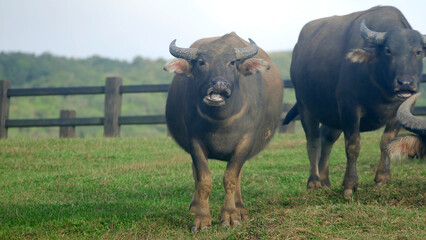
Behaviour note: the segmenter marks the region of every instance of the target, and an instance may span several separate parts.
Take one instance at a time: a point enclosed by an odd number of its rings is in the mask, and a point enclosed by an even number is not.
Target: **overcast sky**
[[[44,52],[49,52],[55,55],[78,58],[83,58],[94,55],[116,59],[131,61],[136,55],[153,59],[160,58],[171,59],[168,49],[169,44],[173,39],[177,39],[177,46],[186,47],[199,38],[217,36],[234,31],[244,39],[251,38],[261,47],[267,51],[276,51],[291,50],[295,44],[300,30],[304,24],[311,20],[332,15],[342,15],[357,11],[364,10],[377,5],[393,5],[401,10],[414,29],[426,35],[426,0],[290,0],[259,0],[255,1],[247,0],[125,0],[0,0],[0,51],[17,51],[40,54]]]

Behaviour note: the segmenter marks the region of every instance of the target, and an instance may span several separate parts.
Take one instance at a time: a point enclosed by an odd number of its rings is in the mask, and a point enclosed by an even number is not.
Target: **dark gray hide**
[[[170,52],[178,58],[165,65],[165,70],[176,74],[169,90],[166,108],[166,115],[167,125],[171,135],[181,147],[191,155],[193,162],[193,172],[195,183],[195,190],[190,210],[195,213],[195,220],[192,229],[194,231],[211,225],[208,200],[212,185],[212,180],[208,165],[208,159],[216,159],[228,162],[223,181],[226,194],[221,213],[221,222],[222,226],[237,225],[248,216],[241,199],[240,183],[243,163],[248,159],[256,154],[264,148],[270,140],[276,130],[280,115],[283,92],[282,80],[278,70],[266,53],[253,42],[249,43],[243,40],[234,33],[219,37],[203,39],[196,42],[188,49],[176,47],[174,40],[170,47]]]
[[[386,125],[381,142],[381,159],[376,174],[375,183],[380,184],[387,182],[390,177],[390,163],[386,155],[386,144],[398,134],[400,126],[396,118],[396,112],[400,104],[408,97],[418,90],[418,84],[422,74],[424,53],[424,37],[419,32],[412,30],[409,24],[400,11],[392,7],[375,7],[368,10],[343,16],[336,16],[313,21],[305,25],[301,32],[293,53],[291,68],[291,78],[295,87],[297,101],[296,108],[292,110],[290,116],[285,118],[286,123],[299,112],[306,136],[308,154],[310,161],[310,176],[308,180],[308,189],[313,189],[330,186],[329,177],[329,155],[333,145],[343,130],[345,138],[347,165],[343,183],[345,196],[350,196],[359,185],[356,164],[360,149],[360,132],[374,130]]]

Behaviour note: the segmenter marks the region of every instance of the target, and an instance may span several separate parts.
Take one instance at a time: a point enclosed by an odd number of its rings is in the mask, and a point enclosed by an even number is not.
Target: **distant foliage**
[[[0,52],[0,79],[11,81],[12,88],[91,86],[103,86],[107,76],[118,76],[122,78],[125,85],[169,83],[173,76],[162,70],[166,60],[162,59],[153,60],[140,57],[134,58],[132,62],[114,60],[97,56],[84,59],[65,58],[46,53],[40,55],[20,53],[8,53]],[[45,118],[58,118],[60,109],[73,109],[77,111],[77,117],[103,117],[104,105],[103,95],[81,95],[77,96],[19,97],[12,98],[9,119]],[[166,94],[157,93],[153,94],[124,94],[122,108],[122,115],[136,115],[163,114]],[[9,137],[58,137],[58,127],[51,128],[37,128],[9,129]],[[166,129],[165,125],[153,126],[123,126],[121,136],[151,135],[166,135]],[[77,127],[77,136],[84,137],[103,136],[103,127]]]
[[[290,79],[290,68],[292,53],[290,52],[272,52],[274,53],[269,53],[269,55],[273,61],[277,66],[283,79]]]
[[[88,86],[103,85],[106,76],[121,76],[126,84],[151,83],[165,83],[170,81],[171,76],[162,70],[166,60],[162,59],[154,60],[137,57],[131,62],[115,60],[96,56],[84,59],[67,58],[54,56],[48,52],[38,56],[33,54],[15,53],[8,53],[0,52],[0,78],[11,81],[13,87],[48,87],[71,86]]]

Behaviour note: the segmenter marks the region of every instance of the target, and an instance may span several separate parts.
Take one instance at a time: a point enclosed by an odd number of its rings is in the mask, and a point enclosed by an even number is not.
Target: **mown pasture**
[[[426,211],[425,207],[426,179],[425,161],[417,159],[405,159],[392,162],[392,179],[390,183],[381,187],[375,186],[373,179],[380,155],[379,142],[381,132],[362,133],[362,148],[358,163],[361,188],[350,200],[342,196],[342,183],[345,166],[345,154],[342,137],[335,145],[330,159],[331,188],[312,192],[306,190],[309,165],[306,154],[304,134],[299,132],[295,134],[277,134],[267,149],[245,164],[243,169],[242,188],[243,199],[250,215],[250,220],[235,228],[221,228],[219,222],[220,209],[224,196],[222,176],[226,163],[218,161],[210,161],[214,185],[209,199],[213,225],[210,229],[194,233],[189,232],[194,217],[188,211],[194,187],[190,157],[176,145],[170,137],[89,138],[81,139],[6,139],[0,141],[0,239],[154,239],[426,239]]]

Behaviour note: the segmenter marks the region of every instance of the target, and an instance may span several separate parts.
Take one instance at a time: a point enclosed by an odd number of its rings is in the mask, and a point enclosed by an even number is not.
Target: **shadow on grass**
[[[331,204],[341,204],[351,202],[357,202],[365,205],[376,204],[386,206],[392,206],[412,208],[417,209],[424,206],[426,199],[425,193],[426,191],[426,182],[424,178],[420,176],[416,177],[411,177],[403,179],[393,179],[387,184],[381,186],[377,186],[373,183],[363,184],[362,189],[355,192],[352,198],[345,198],[343,195],[343,187],[335,187],[322,189],[314,191],[306,191],[301,193],[297,193],[296,196],[287,197],[283,197],[281,204],[286,207],[313,206]]]
[[[156,227],[161,226],[160,229],[164,229],[164,227],[182,229],[182,227],[188,227],[192,217],[188,210],[191,198],[191,194],[182,194],[182,192],[188,191],[187,186],[179,187],[173,186],[141,189],[138,193],[130,189],[104,193],[110,196],[110,200],[95,199],[88,197],[66,201],[61,201],[65,203],[38,203],[4,204],[0,205],[0,228],[17,229],[21,228],[46,229],[73,229],[77,229],[82,232],[89,232],[98,229],[110,230],[120,228],[131,228],[135,226],[146,231],[156,231]],[[73,196],[81,194],[81,189],[67,189],[66,192]],[[85,196],[90,196],[99,195],[99,189],[85,192]]]

